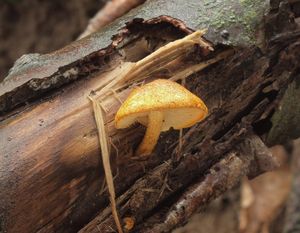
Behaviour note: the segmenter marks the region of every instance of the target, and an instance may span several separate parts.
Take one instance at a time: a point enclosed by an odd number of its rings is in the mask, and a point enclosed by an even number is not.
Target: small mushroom
[[[117,129],[126,128],[136,122],[140,123],[147,127],[144,137],[135,154],[140,157],[150,155],[157,142],[160,132],[169,130],[172,126],[175,129],[180,129],[189,127],[202,120],[208,115],[208,109],[201,99],[179,84],[175,82],[165,79],[158,79],[154,81],[133,90],[118,111],[115,117],[115,125]]]

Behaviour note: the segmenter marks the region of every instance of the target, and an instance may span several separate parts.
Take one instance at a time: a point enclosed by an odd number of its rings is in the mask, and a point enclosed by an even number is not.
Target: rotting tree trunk
[[[121,19],[102,32],[72,44],[64,49],[48,55],[23,57],[16,65],[7,79],[0,87],[0,109],[1,113],[0,134],[0,211],[1,229],[6,232],[75,232],[91,221],[81,232],[114,232],[114,223],[107,208],[107,192],[99,189],[103,184],[103,170],[101,166],[97,132],[90,103],[87,96],[98,88],[106,85],[130,68],[132,62],[138,61],[167,43],[183,37],[194,30],[208,27],[206,38],[212,42],[215,52],[208,52],[196,46],[165,66],[153,71],[146,81],[163,76],[169,78],[202,62],[212,59],[234,47],[235,53],[204,71],[190,75],[186,80],[186,87],[203,98],[210,110],[210,114],[204,122],[184,131],[182,147],[178,148],[178,131],[171,131],[163,134],[152,158],[143,162],[130,159],[132,150],[141,139],[143,129],[139,126],[117,132],[113,125],[113,116],[120,104],[117,98],[124,99],[132,87],[131,79],[116,95],[109,95],[101,101],[105,109],[108,134],[112,141],[111,152],[121,217],[130,217],[135,220],[135,232],[168,232],[173,228],[184,223],[194,210],[189,203],[203,205],[238,182],[241,176],[246,174],[252,177],[273,167],[272,160],[266,149],[253,132],[260,134],[265,141],[270,137],[271,119],[288,85],[298,79],[300,46],[298,25],[292,21],[293,15],[288,4],[274,5],[264,24],[266,35],[257,22],[262,22],[261,11],[256,10],[253,21],[244,28],[236,25],[249,18],[248,9],[241,11],[240,1],[229,0],[222,3],[216,2],[213,7],[194,0],[179,4],[174,1],[150,1]],[[224,20],[220,23],[217,9],[224,8],[223,4],[238,12],[232,15],[242,17],[235,20],[224,12]],[[125,22],[134,17],[144,18],[148,21],[134,20],[119,32],[109,47],[102,49],[110,43],[109,39]],[[185,203],[188,212],[175,211],[182,196],[196,197]],[[173,211],[178,214],[177,218],[162,223]],[[255,40],[254,32],[267,36]],[[262,1],[254,1],[254,5],[261,9]],[[212,18],[202,17],[206,9]],[[299,136],[296,128],[293,137]]]

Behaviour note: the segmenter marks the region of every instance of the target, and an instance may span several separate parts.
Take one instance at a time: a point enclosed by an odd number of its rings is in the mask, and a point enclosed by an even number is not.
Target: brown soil
[[[68,1],[54,0],[49,1],[45,0],[0,0],[0,81],[7,75],[8,71],[12,66],[15,60],[24,54],[29,53],[46,53],[62,47],[77,38],[87,25],[88,21],[104,4],[106,0],[70,0]]]

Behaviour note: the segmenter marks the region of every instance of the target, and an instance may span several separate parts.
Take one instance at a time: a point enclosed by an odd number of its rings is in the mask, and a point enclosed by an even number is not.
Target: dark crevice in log
[[[271,117],[274,114],[275,110],[274,110],[269,113],[271,114],[267,114],[269,115],[263,119],[257,121],[253,123],[253,129],[256,134],[260,136],[266,134],[264,133],[269,132],[273,125],[272,126]]]
[[[270,103],[271,102],[276,98],[278,92],[276,91],[271,91],[273,92],[266,93],[260,92],[254,99],[250,101],[248,105],[243,108],[245,109],[241,109],[239,113],[233,118],[230,124],[225,128],[218,132],[216,132],[216,134],[212,136],[212,140],[218,141],[216,140],[218,140],[222,137],[236,124],[240,122],[242,118],[250,113],[253,109],[255,107],[265,99],[268,99]],[[262,85],[261,89],[263,89],[265,85],[266,86],[273,84],[271,83],[267,83],[264,85]]]

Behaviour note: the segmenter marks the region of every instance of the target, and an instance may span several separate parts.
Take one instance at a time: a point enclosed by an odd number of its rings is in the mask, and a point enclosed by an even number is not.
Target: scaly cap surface
[[[137,121],[147,126],[147,116],[150,111],[162,111],[164,114],[164,119],[162,129],[162,131],[166,131],[171,127],[177,129],[189,127],[199,121],[205,118],[208,112],[207,108],[201,99],[179,84],[175,82],[165,79],[158,79],[154,81],[133,90],[117,112],[115,119],[116,128],[125,128]]]

